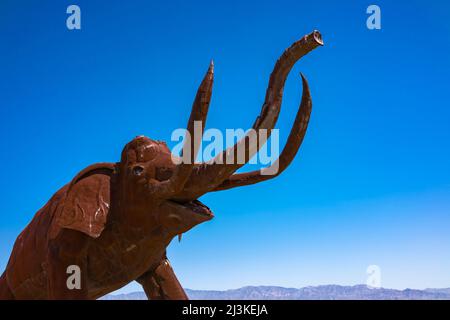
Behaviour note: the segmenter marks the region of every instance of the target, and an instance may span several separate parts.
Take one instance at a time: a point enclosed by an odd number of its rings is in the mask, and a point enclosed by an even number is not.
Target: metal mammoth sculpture
[[[307,81],[302,75],[303,89],[301,104],[286,144],[277,160],[278,172],[273,175],[263,175],[258,171],[235,174],[237,170],[257,152],[262,143],[252,146],[244,143],[246,150],[244,163],[222,163],[215,161],[204,163],[195,163],[197,150],[186,142],[182,151],[190,151],[190,163],[173,161],[171,152],[164,142],[155,141],[143,136],[136,137],[123,148],[120,162],[94,164],[84,169],[69,183],[56,192],[43,208],[38,211],[32,220],[17,238],[7,266],[0,279],[0,299],[95,299],[118,289],[130,282],[135,280],[142,285],[149,299],[188,299],[166,258],[166,249],[172,239],[199,224],[214,218],[211,210],[197,199],[205,193],[253,184],[275,177],[287,167],[295,156],[305,135],[312,105]],[[277,62],[271,75],[262,110],[253,127],[256,132],[262,129],[272,130],[279,114],[285,80],[293,65],[303,56],[323,43],[319,32],[315,31],[296,42],[283,53]],[[198,142],[203,138],[194,136],[194,121],[205,122],[212,92],[213,76],[212,62],[196,94],[186,131]],[[68,268],[78,268],[81,276],[76,287],[68,287]],[[217,156],[222,158],[239,147],[238,143]]]

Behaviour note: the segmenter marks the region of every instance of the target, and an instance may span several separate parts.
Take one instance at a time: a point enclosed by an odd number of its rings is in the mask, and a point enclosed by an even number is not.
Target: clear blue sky
[[[185,234],[181,243],[174,241],[169,248],[169,257],[182,283],[187,287],[197,289],[222,289],[261,284],[299,287],[308,285],[365,283],[367,266],[375,264],[381,267],[381,286],[393,288],[450,287],[450,80],[450,4],[446,1],[375,1],[382,9],[382,30],[370,31],[366,27],[368,1],[202,1],[128,1],[42,1],[2,0],[0,4],[0,141],[2,173],[0,183],[0,268],[4,268],[16,236],[58,188],[68,182],[80,170],[91,163],[118,160],[123,146],[136,135],[144,134],[155,139],[169,140],[172,131],[185,125],[196,89],[211,59],[215,61],[215,86],[208,121],[208,128],[249,128],[259,112],[272,66],[284,48],[315,28],[321,31],[326,45],[313,52],[296,65],[287,82],[281,115],[277,126],[284,142],[294,117],[301,94],[299,72],[303,71],[310,83],[314,104],[309,130],[301,150],[292,165],[277,179],[253,186],[207,195],[201,199],[215,211],[216,218]],[[65,27],[66,7],[78,3],[82,12],[82,31],[70,31]],[[138,286],[133,285],[123,290],[135,290]]]

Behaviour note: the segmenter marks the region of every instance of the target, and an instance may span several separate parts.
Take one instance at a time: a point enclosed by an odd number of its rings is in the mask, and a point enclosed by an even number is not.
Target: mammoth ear
[[[57,210],[55,219],[58,229],[65,228],[76,230],[84,233],[94,238],[99,237],[105,226],[110,208],[111,194],[111,179],[114,174],[116,169],[116,165],[112,163],[99,163],[90,166],[81,171],[72,181],[67,187],[65,196]]]

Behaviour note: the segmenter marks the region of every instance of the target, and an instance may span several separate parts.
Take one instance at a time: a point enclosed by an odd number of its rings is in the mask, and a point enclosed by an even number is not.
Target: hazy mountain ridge
[[[450,288],[417,290],[413,289],[398,290],[381,288],[379,289],[370,289],[365,285],[346,286],[334,285],[323,285],[321,286],[310,286],[298,289],[273,286],[248,286],[237,289],[233,289],[221,291],[215,290],[197,290],[185,289],[190,299],[195,300],[429,300],[450,300]],[[100,299],[104,300],[146,300],[145,292],[133,292],[128,294],[108,295]]]

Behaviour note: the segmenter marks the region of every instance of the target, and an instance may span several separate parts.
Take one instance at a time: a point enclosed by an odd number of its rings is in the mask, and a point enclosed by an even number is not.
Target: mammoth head
[[[158,189],[160,184],[170,179],[173,175],[176,167],[171,159],[171,152],[164,142],[152,140],[144,136],[138,136],[127,144],[122,151],[121,161],[119,164],[120,180],[126,190],[129,191],[127,196],[135,199],[135,201],[145,200],[149,197],[158,199],[159,195]]]
[[[127,144],[123,150],[120,162],[115,164],[99,164],[86,168],[72,181],[66,193],[67,199],[64,206],[69,212],[59,216],[67,219],[63,223],[67,227],[84,231],[92,236],[99,236],[105,225],[106,219],[113,197],[119,202],[120,212],[136,223],[145,223],[149,220],[164,227],[171,236],[185,232],[197,224],[209,220],[213,217],[211,211],[197,200],[201,196],[205,193],[253,184],[276,177],[288,166],[297,153],[306,132],[312,105],[308,83],[302,74],[303,92],[299,109],[286,144],[275,164],[278,169],[274,175],[263,175],[260,170],[244,173],[234,173],[259,151],[264,142],[258,140],[252,146],[247,136],[215,158],[205,163],[194,163],[203,134],[194,133],[194,122],[200,121],[204,129],[212,91],[214,67],[211,63],[195,97],[186,132],[192,138],[184,140],[183,153],[191,161],[181,161],[173,155],[165,143],[142,136],[137,137]],[[315,31],[296,42],[283,53],[277,62],[271,75],[262,109],[253,126],[253,132],[265,129],[269,136],[279,115],[285,81],[294,64],[303,56],[323,43],[319,32]],[[231,153],[236,154],[240,147],[245,149],[245,162],[231,163],[222,161]]]
[[[181,234],[200,223],[211,219],[213,215],[210,209],[197,200],[178,202],[170,197],[180,187],[172,184],[171,179],[176,179],[175,174],[179,175],[181,170],[174,163],[172,154],[165,142],[156,141],[143,136],[138,136],[127,144],[122,151],[121,161],[118,165],[118,178],[120,189],[120,198],[126,207],[133,207],[140,211],[144,211],[142,215],[136,214],[145,220],[153,218],[172,235]]]

